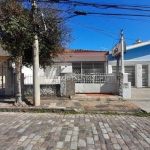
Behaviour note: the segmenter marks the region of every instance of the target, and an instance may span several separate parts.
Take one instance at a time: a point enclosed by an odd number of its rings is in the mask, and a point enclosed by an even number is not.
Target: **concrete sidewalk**
[[[15,101],[15,99],[1,99],[0,102],[0,110],[2,111],[6,110],[4,111],[67,111],[86,112],[104,112],[108,111],[115,112],[135,112],[140,111],[140,108],[129,101],[121,100],[121,98],[115,95],[101,94],[77,94],[70,99],[66,97],[41,97],[41,105],[37,107],[33,106],[33,101],[32,97],[27,97],[25,101],[26,105],[22,106],[23,107],[15,106],[13,105]]]
[[[144,111],[148,113],[150,113],[150,88],[132,88],[132,97],[129,101],[140,108]]]

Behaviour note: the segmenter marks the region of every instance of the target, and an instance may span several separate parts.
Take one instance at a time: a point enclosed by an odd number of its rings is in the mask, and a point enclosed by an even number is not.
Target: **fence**
[[[107,83],[105,82],[110,83],[116,83],[117,82],[116,75],[117,74],[95,74],[97,75],[93,74],[89,75],[77,74],[76,76],[75,74],[75,79],[76,83]]]
[[[51,77],[47,76],[40,76],[39,79],[39,83],[43,85],[58,84],[60,84],[60,76]],[[27,85],[32,85],[33,83],[33,76],[29,75],[31,76],[25,76],[24,79],[24,84]]]
[[[60,77],[58,76],[59,77],[55,76],[54,78],[47,77],[49,76],[41,76],[39,77],[40,89],[40,95],[43,96],[53,96],[60,95]],[[31,76],[25,76],[24,79],[24,95],[27,96],[32,96],[33,94],[33,76],[29,75]]]

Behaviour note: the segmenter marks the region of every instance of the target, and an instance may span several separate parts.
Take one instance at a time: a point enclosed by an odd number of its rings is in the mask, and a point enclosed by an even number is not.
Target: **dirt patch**
[[[80,103],[84,108],[87,111],[124,111],[122,112],[126,111],[124,112],[133,111],[138,111],[139,109],[140,108],[131,103],[127,101],[123,101],[119,100],[117,101],[112,101],[108,103],[106,103],[95,101],[94,102],[84,101],[85,102],[81,101]]]

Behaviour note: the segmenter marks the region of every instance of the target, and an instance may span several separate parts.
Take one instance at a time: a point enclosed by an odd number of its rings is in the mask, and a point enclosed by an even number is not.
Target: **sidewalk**
[[[13,105],[15,101],[15,99],[14,98],[10,99],[0,99],[0,111],[28,111],[26,112],[35,111],[68,111],[85,112],[83,113],[92,112],[135,112],[140,111],[140,108],[129,101],[121,100],[121,98],[115,95],[103,94],[77,94],[70,99],[66,97],[41,97],[41,105],[37,107],[33,106],[33,101],[32,97],[26,97],[25,103],[27,104],[21,107]]]
[[[150,113],[150,88],[132,88],[132,97],[129,101],[138,107],[139,107],[144,111],[148,113]]]

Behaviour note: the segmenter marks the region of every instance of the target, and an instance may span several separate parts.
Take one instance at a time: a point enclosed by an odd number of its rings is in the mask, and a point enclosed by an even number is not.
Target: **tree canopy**
[[[17,0],[6,0],[0,3],[0,37],[1,35],[0,41],[2,46],[4,50],[8,51],[10,55],[10,58],[15,61],[18,57],[22,56],[22,64],[26,66],[31,66],[32,64],[32,47],[34,31],[35,22],[33,22],[31,9],[27,7],[24,7],[24,4],[18,3]],[[53,59],[59,55],[64,51],[65,46],[71,39],[70,29],[65,23],[63,20],[63,16],[57,11],[57,7],[49,3],[47,4],[39,4],[38,13],[36,17],[36,24],[39,41],[39,54],[40,66],[44,68],[45,67],[51,65],[52,62],[53,64]],[[46,25],[47,30],[46,31],[42,30],[44,29],[44,25]],[[43,18],[41,14],[41,13],[43,13]]]

